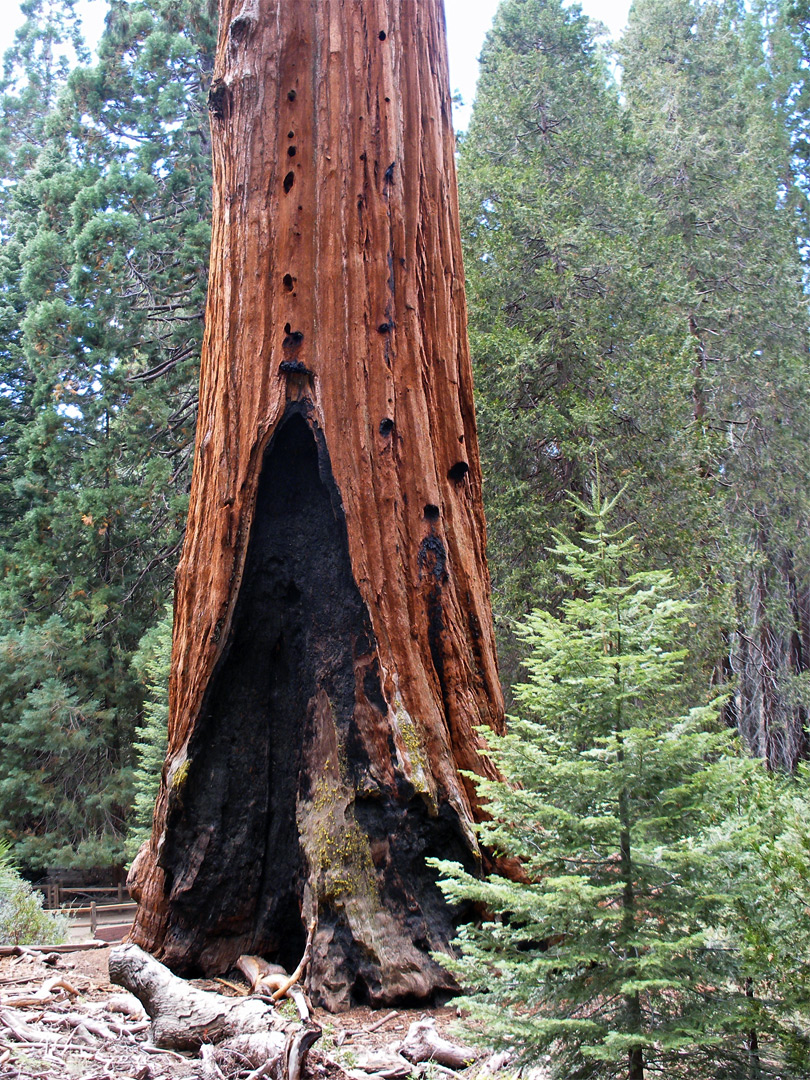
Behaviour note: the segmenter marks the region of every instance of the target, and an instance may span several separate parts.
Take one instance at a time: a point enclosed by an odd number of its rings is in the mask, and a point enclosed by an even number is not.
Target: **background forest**
[[[586,537],[606,505],[629,546],[619,560],[651,574],[668,573],[686,607],[670,718],[683,706],[715,709],[747,761],[764,763],[744,776],[754,795],[717,841],[713,859],[731,871],[756,851],[760,862],[741,871],[752,887],[733,899],[748,922],[747,978],[787,988],[769,1015],[786,1035],[796,1075],[807,1075],[808,955],[808,779],[800,763],[810,757],[810,373],[807,264],[810,259],[810,10],[803,0],[635,0],[624,38],[610,46],[578,11],[555,0],[504,0],[484,48],[472,122],[459,141],[460,200],[489,532],[489,555],[504,685],[525,679],[522,659],[538,645],[526,620],[538,608],[555,619],[587,584],[560,567],[558,534]],[[26,869],[121,865],[148,824],[165,723],[172,577],[183,537],[191,464],[209,241],[210,173],[206,95],[213,62],[215,14],[208,0],[113,0],[96,57],[85,52],[72,0],[25,0],[26,21],[4,65],[0,124],[0,831]],[[523,686],[511,708],[532,711]],[[774,899],[771,921],[762,916],[761,895]]]

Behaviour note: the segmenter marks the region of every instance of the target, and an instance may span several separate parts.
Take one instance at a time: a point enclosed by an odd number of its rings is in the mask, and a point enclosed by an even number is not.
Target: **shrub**
[[[22,878],[12,861],[10,847],[6,842],[0,840],[0,944],[22,945],[62,943],[66,938],[68,919],[43,910],[43,898],[29,883]]]

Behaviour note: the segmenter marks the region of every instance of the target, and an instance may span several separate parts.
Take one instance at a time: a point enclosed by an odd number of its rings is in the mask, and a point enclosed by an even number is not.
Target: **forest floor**
[[[5,1080],[169,1080],[189,1078],[205,1080],[206,1071],[199,1057],[157,1049],[147,1043],[147,1021],[137,1000],[108,981],[108,947],[50,955],[26,953],[20,956],[0,957],[0,1079]],[[314,1009],[313,1019],[324,1032],[308,1055],[305,1080],[406,1080],[390,1073],[370,1071],[368,1063],[384,1056],[395,1057],[396,1043],[405,1037],[411,1022],[432,1017],[438,1033],[459,1044],[463,1039],[457,1030],[458,1008],[453,1004],[438,1008],[372,1010],[363,1006],[337,1015]],[[413,1075],[436,1080],[454,1076],[467,1080],[503,1066],[484,1053],[477,1064],[459,1073],[432,1063],[413,1069]],[[193,980],[195,986],[227,995],[234,992],[217,980]],[[542,1080],[544,1073],[533,1069],[531,1080]]]

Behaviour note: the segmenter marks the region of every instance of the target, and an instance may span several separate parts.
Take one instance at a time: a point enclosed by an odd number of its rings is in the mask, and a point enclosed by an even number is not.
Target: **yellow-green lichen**
[[[311,803],[313,809],[317,812],[321,811],[332,805],[334,801],[335,786],[334,782],[330,783],[328,776],[321,776],[317,782],[312,796]]]
[[[423,769],[425,761],[422,743],[415,724],[407,714],[401,714],[398,719],[402,740],[407,750],[413,766]]]
[[[180,790],[185,784],[188,778],[190,768],[188,760],[185,760],[177,769],[171,779],[171,789],[174,794],[179,794]]]
[[[309,860],[315,873],[321,897],[335,901],[362,896],[376,896],[377,892],[374,867],[367,836],[353,819],[348,808],[351,800],[347,790],[330,770],[319,778],[307,808],[308,826],[302,831]]]
[[[410,779],[415,791],[420,794],[429,794],[429,787],[427,781],[427,763],[423,745],[417,726],[398,700],[395,704],[400,707],[395,709],[395,724],[408,755],[411,769]]]

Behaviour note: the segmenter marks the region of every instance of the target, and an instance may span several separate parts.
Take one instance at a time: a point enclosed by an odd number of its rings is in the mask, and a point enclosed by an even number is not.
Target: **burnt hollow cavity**
[[[440,511],[437,505],[431,504],[426,504],[423,511],[425,520],[429,522],[434,523],[438,521],[440,517]]]
[[[309,716],[316,690],[326,691],[339,729],[349,730],[355,705],[355,652],[374,648],[367,614],[352,575],[346,529],[331,476],[320,473],[326,457],[302,416],[293,414],[280,428],[265,454],[245,568],[226,654],[212,680],[190,752],[188,772],[174,791],[163,864],[171,888],[170,917],[184,938],[186,955],[203,958],[186,969],[204,968],[206,948],[215,947],[220,971],[245,951],[272,956],[291,971],[300,959],[305,939],[300,908],[305,874],[295,816]]]
[[[294,184],[295,178],[293,171],[289,171],[286,175],[283,181],[283,187],[284,191],[288,194],[292,188]]]
[[[469,465],[464,461],[458,461],[448,471],[448,479],[454,482],[458,483],[464,480],[469,471]]]
[[[301,374],[311,376],[314,374],[312,370],[308,368],[301,360],[284,360],[279,365],[279,374]]]

